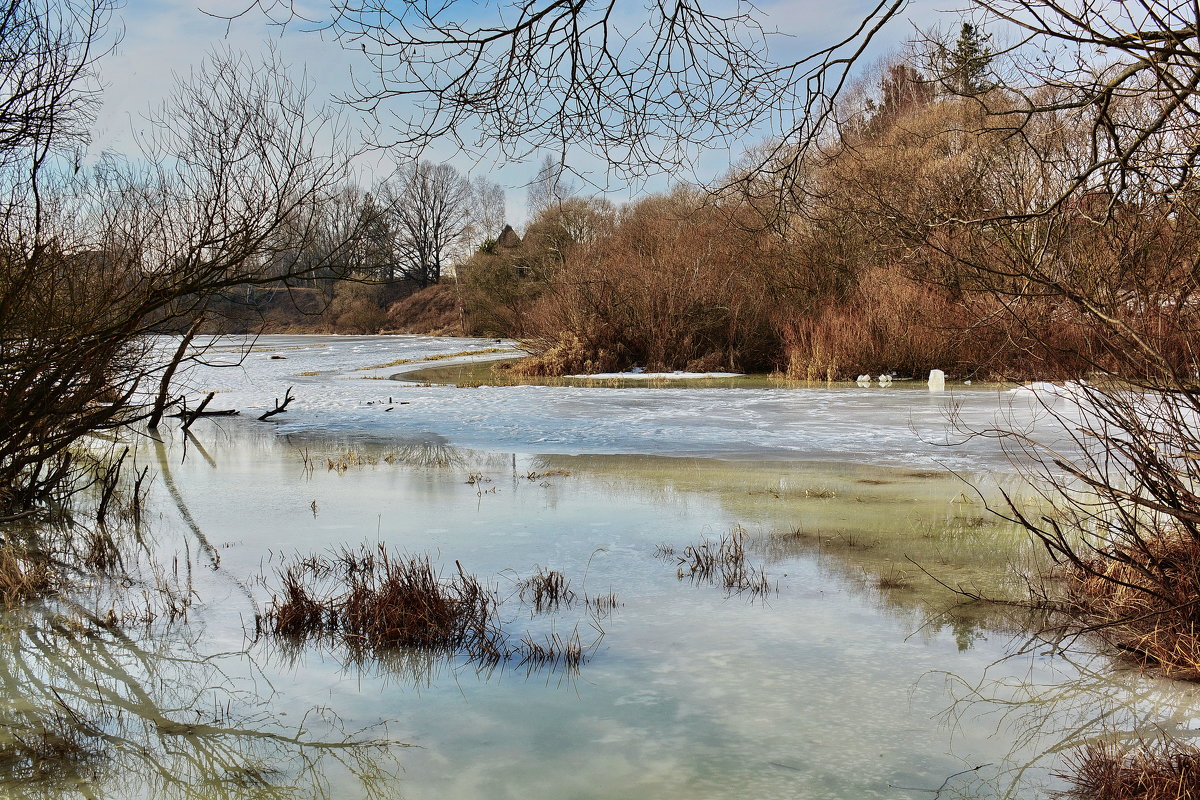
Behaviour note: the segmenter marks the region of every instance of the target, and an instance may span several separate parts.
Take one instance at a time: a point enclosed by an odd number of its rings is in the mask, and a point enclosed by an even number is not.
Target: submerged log
[[[277,397],[275,401],[275,408],[262,414],[257,420],[263,421],[275,415],[285,412],[289,404],[294,398],[291,393],[292,387],[288,387],[285,393],[285,397],[281,402]]]

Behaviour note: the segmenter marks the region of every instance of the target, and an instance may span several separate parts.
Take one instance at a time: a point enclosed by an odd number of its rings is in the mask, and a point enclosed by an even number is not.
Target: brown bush
[[[651,198],[625,210],[612,233],[571,251],[543,294],[533,304],[524,323],[536,356],[521,367],[526,373],[543,375],[642,367],[652,370],[675,370],[697,365],[728,370],[765,370],[776,366],[782,351],[776,316],[778,291],[772,274],[785,257],[779,238],[741,224],[739,206],[704,205],[685,193]]]
[[[812,313],[785,326],[786,377],[795,380],[848,380],[862,373],[922,377],[935,367],[957,377],[1014,380],[1073,378],[1087,373],[1104,356],[1080,319],[1060,302],[1049,299],[1026,299],[1005,304],[988,295],[954,294],[941,286],[926,284],[892,270],[876,269],[865,272],[858,287],[843,302],[828,300]]]
[[[356,280],[339,281],[335,286],[333,297],[329,307],[325,314],[325,319],[333,332],[352,334],[377,334],[387,323],[388,319],[381,301],[381,286]]]

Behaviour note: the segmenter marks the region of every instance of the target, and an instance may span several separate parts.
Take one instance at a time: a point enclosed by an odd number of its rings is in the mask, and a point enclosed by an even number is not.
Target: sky
[[[245,8],[252,0],[127,0],[114,19],[113,31],[123,32],[117,46],[101,63],[101,77],[105,87],[93,142],[93,156],[101,151],[131,152],[134,133],[146,129],[146,113],[170,94],[177,76],[185,76],[214,49],[223,48],[255,54],[273,45],[295,76],[306,76],[313,86],[315,101],[349,92],[351,71],[366,67],[361,51],[348,51],[300,23],[281,28],[270,24],[257,10],[227,22],[213,15],[231,15]],[[777,0],[758,4],[768,23],[786,35],[775,40],[780,56],[798,57],[851,32],[872,4],[856,0],[835,3],[828,0]],[[524,163],[501,163],[454,150],[450,145],[438,143],[424,157],[454,164],[459,170],[500,183],[506,189],[506,209],[511,222],[519,228],[525,221],[525,185],[533,178],[543,153]],[[929,0],[917,0],[906,9],[905,19],[895,20],[871,53],[871,61],[900,46],[918,28],[955,25],[956,18],[937,13]],[[661,176],[645,183],[630,185],[604,178],[604,164],[575,153],[568,153],[568,161],[608,190],[608,199],[621,202],[670,187],[671,177]],[[694,174],[677,176],[677,180],[716,178],[739,156],[739,151],[711,151],[702,157]],[[360,181],[365,187],[392,171],[396,154],[378,153],[359,159]],[[324,7],[320,0],[299,0],[315,12]],[[738,148],[755,144],[758,137],[751,131]],[[403,106],[392,106],[398,114],[408,113]],[[636,14],[640,0],[629,0]]]

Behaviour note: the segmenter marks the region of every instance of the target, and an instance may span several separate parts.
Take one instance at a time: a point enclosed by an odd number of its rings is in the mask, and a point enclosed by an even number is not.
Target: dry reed
[[[1086,627],[1119,650],[1171,677],[1192,680],[1200,679],[1200,543],[1183,533],[1160,532],[1155,538],[1143,537],[1141,550],[1127,550],[1117,554],[1106,553],[1063,568],[1068,611]]]
[[[518,584],[521,599],[532,603],[536,612],[555,610],[564,606],[570,606],[576,599],[577,595],[570,587],[570,581],[561,572],[554,570],[539,570],[534,575]]]
[[[22,602],[44,596],[54,591],[56,583],[56,573],[47,559],[25,551],[12,543],[0,544],[0,603],[11,604]]]
[[[437,572],[427,556],[395,557],[382,545],[376,547],[344,548],[328,556],[311,556],[279,571],[282,594],[276,596],[256,627],[294,638],[330,637],[339,639],[351,652],[361,655],[373,649],[402,646],[461,653],[484,660],[498,657],[503,649],[503,636],[495,616],[497,602],[494,593],[457,565],[457,571],[447,579]]]
[[[1057,775],[1069,782],[1070,788],[1056,796],[1073,800],[1195,800],[1200,797],[1200,749],[1173,740],[1154,743],[1143,742],[1130,749],[1123,749],[1116,744],[1100,743],[1087,746],[1067,759],[1068,771]]]
[[[764,596],[774,590],[764,572],[761,568],[747,561],[745,546],[747,532],[740,526],[735,526],[732,531],[724,535],[717,541],[706,539],[695,545],[688,546],[677,559],[678,566],[677,575],[679,579],[689,578],[694,582],[703,582],[721,585],[730,593],[748,593],[752,598]]]
[[[434,568],[428,556],[398,557],[381,545],[374,547],[344,548],[327,555],[312,555],[278,568],[279,589],[265,613],[256,618],[255,635],[279,636],[295,645],[312,640],[332,641],[346,648],[354,660],[394,661],[397,653],[426,653],[434,657],[461,656],[483,668],[513,661],[532,670],[544,667],[574,671],[586,660],[587,651],[597,643],[582,645],[577,626],[570,635],[550,634],[539,640],[525,632],[514,645],[502,624],[499,599],[495,591],[464,571],[457,561],[455,573],[444,577]],[[557,610],[574,602],[577,596],[565,575],[556,571],[541,571],[520,585],[519,595],[540,612]],[[595,619],[617,606],[615,595],[588,603]],[[592,621],[601,639],[604,632]]]

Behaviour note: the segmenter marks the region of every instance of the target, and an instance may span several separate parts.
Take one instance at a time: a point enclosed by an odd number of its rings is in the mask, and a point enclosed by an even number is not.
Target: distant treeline
[[[965,24],[957,43],[885,63],[841,97],[828,133],[817,143],[765,142],[712,186],[683,186],[623,207],[578,196],[549,159],[530,190],[531,219],[522,234],[497,230],[502,209],[497,187],[427,164],[413,165],[370,193],[345,188],[322,212],[324,237],[312,237],[292,260],[329,264],[294,281],[233,287],[203,299],[204,328],[212,332],[418,332],[516,337],[535,355],[516,369],[540,376],[624,369],[774,371],[799,380],[839,380],[865,373],[920,377],[937,367],[958,378],[1053,379],[1104,372],[1132,380],[1197,372],[1193,348],[1195,253],[1200,250],[1200,226],[1176,177],[1154,171],[1156,153],[1166,158],[1181,142],[1165,135],[1144,144],[1144,164],[1094,169],[1097,129],[1066,88],[1048,84],[1035,92],[1039,111],[1029,112],[1029,95],[1007,90],[992,68],[986,35]],[[1144,119],[1160,100],[1152,93],[1132,93],[1108,110],[1115,121]],[[454,214],[421,213],[422,204]]]
[[[959,378],[1059,378],[1101,370],[1135,379],[1157,370],[1190,374],[1197,359],[1188,336],[1197,302],[1190,295],[1200,224],[1169,195],[1150,191],[1128,175],[1081,193],[1072,181],[1087,160],[1093,128],[1070,110],[1030,118],[1002,86],[983,81],[976,40],[972,75],[947,81],[900,60],[882,67],[842,100],[835,134],[800,154],[779,142],[747,156],[748,169],[731,171],[717,188],[686,187],[618,209],[603,201],[565,198],[541,211],[523,234],[477,252],[459,271],[469,332],[520,337],[536,355],[519,368],[533,374],[558,374],[626,368],[779,371],[796,380],[846,379],[865,372],[920,376],[937,367]],[[1153,97],[1129,97],[1125,114],[1149,113]],[[1058,90],[1048,84],[1043,91],[1047,104]]]

